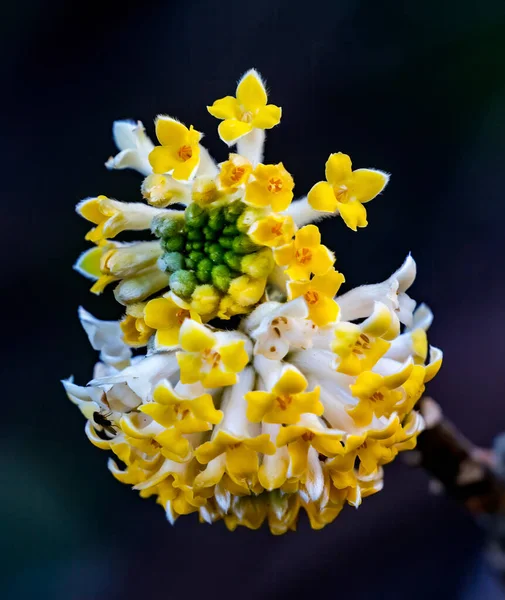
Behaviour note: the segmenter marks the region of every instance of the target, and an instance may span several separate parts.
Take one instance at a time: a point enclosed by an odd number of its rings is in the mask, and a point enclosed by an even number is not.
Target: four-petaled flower
[[[252,69],[241,78],[236,91],[236,98],[232,96],[227,96],[214,102],[212,106],[206,107],[211,115],[224,121],[218,126],[218,132],[222,140],[229,145],[233,145],[239,139],[254,129],[270,129],[279,123],[281,118],[281,108],[271,104],[267,105],[267,93],[263,82],[256,70]]]
[[[272,214],[254,222],[248,231],[249,237],[257,244],[274,248],[288,244],[291,240],[296,230],[295,224],[291,216],[285,215]]]
[[[315,184],[308,194],[308,202],[316,210],[330,213],[339,212],[347,226],[355,231],[359,227],[367,226],[366,210],[363,205],[377,196],[385,188],[390,176],[380,171],[371,169],[358,169],[352,172],[351,160],[348,155],[338,152],[330,155],[326,164],[326,181]]]
[[[280,212],[287,209],[293,198],[294,180],[281,162],[275,165],[270,165],[259,164],[252,173],[253,179],[249,181],[246,187],[245,194],[243,199],[245,203],[255,207],[264,208],[270,207],[274,212]]]
[[[167,428],[174,427],[183,434],[187,434],[208,431],[222,420],[223,412],[215,409],[212,396],[207,393],[191,398],[185,397],[175,392],[170,383],[166,380],[159,383],[153,393],[153,402],[142,405],[140,410],[151,417],[158,423]]]
[[[337,302],[333,299],[341,285],[345,280],[344,276],[332,267],[328,272],[323,275],[316,275],[309,281],[288,281],[287,286],[289,299],[294,299],[303,296],[308,307],[309,317],[317,326],[322,327],[328,324],[336,321],[339,314],[339,308]]]
[[[304,391],[309,387],[306,378],[295,367],[285,366],[280,377],[270,391],[252,391],[245,394],[245,398],[248,404],[247,417],[253,423],[263,421],[267,423],[284,424],[293,424],[297,423],[301,414],[306,413],[311,413],[322,416],[324,408],[319,399],[319,386],[309,392]]]
[[[220,190],[230,193],[247,183],[253,169],[251,162],[240,155],[231,153],[229,156],[229,160],[220,164],[220,172],[217,178],[217,183]]]
[[[189,318],[201,323],[201,318],[197,312],[191,309],[190,305],[173,293],[169,292],[164,296],[149,301],[144,308],[144,319],[146,324],[151,328],[156,330],[155,343],[156,347],[173,348],[177,346],[179,342],[179,332],[185,320]]]
[[[324,275],[330,269],[334,262],[334,257],[332,252],[325,246],[321,244],[321,235],[319,229],[314,225],[308,225],[301,228],[295,235],[295,239],[287,244],[279,247],[274,250],[274,256],[278,265],[287,265],[286,273],[292,280],[308,280],[311,273],[318,275]]]
[[[395,406],[403,398],[403,393],[398,388],[407,381],[413,368],[413,364],[408,364],[395,374],[385,376],[369,371],[365,371],[358,376],[355,383],[349,386],[353,396],[359,399],[358,404],[346,410],[359,427],[368,426],[371,422],[374,415],[378,417],[384,416],[389,417]]]
[[[187,318],[180,327],[179,344],[185,352],[177,352],[177,359],[180,369],[180,377],[183,384],[195,383],[199,381],[207,388],[216,388],[235,384],[238,379],[237,374],[244,369],[250,359],[245,346],[245,340],[235,335],[225,332],[215,333],[205,326]]]
[[[189,129],[183,124],[169,116],[159,115],[156,121],[156,134],[161,146],[156,146],[149,155],[149,160],[154,172],[158,174],[170,173],[175,180],[188,181],[194,177],[200,162],[200,148],[199,144],[202,134],[195,130],[191,125]]]
[[[334,330],[335,338],[331,345],[332,350],[339,358],[336,367],[336,371],[350,375],[358,375],[364,371],[370,370],[392,345],[386,339],[393,324],[393,314],[384,303],[376,302],[373,313],[366,320],[359,324],[343,321],[336,324]]]

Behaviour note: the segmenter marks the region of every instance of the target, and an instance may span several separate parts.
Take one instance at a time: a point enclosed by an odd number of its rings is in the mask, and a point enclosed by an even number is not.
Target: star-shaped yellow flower
[[[275,165],[269,165],[259,164],[252,173],[253,179],[250,180],[245,189],[245,194],[243,199],[245,203],[258,208],[266,208],[270,207],[275,212],[281,212],[287,209],[293,198],[294,180],[281,162]]]
[[[295,367],[286,366],[280,377],[273,387],[271,391],[252,391],[245,394],[245,399],[248,403],[247,414],[248,419],[253,422],[261,422],[281,424],[293,424],[297,423],[301,414],[306,413],[311,413],[322,416],[324,409],[319,399],[319,386],[310,392],[306,392],[308,384],[307,380]]]
[[[292,239],[295,233],[296,227],[292,217],[287,215],[270,214],[254,223],[248,231],[248,235],[256,244],[266,246],[273,248],[288,244]]]
[[[219,189],[225,192],[230,193],[242,186],[246,184],[253,169],[251,163],[245,158],[238,154],[232,154],[229,155],[229,160],[220,164],[220,172],[217,178],[217,182]]]
[[[156,121],[156,134],[161,146],[156,146],[149,155],[149,161],[155,174],[170,173],[174,180],[188,181],[194,177],[200,162],[200,148],[199,144],[202,134],[194,129],[193,126],[187,127],[178,121],[168,116],[160,115]]]
[[[290,300],[303,296],[308,307],[309,313],[309,318],[317,325],[321,327],[336,321],[339,313],[339,308],[337,302],[333,299],[341,285],[345,280],[344,276],[333,268],[323,275],[316,275],[309,281],[288,281],[287,286],[288,292],[288,296]]]
[[[355,231],[359,227],[367,226],[366,210],[363,204],[375,198],[385,187],[389,179],[389,175],[380,171],[371,169],[359,169],[352,171],[351,158],[347,155],[339,152],[331,154],[326,164],[326,181],[315,184],[308,194],[308,202],[316,210],[332,213],[338,211],[348,227]]]
[[[292,280],[308,280],[311,273],[318,275],[323,275],[329,271],[335,260],[331,251],[325,246],[321,244],[321,235],[317,226],[313,225],[306,225],[297,232],[294,240],[287,244],[279,247],[274,250],[274,256],[278,265],[287,265],[286,273]]]
[[[229,145],[233,145],[239,139],[254,129],[270,129],[279,123],[281,118],[281,108],[274,105],[267,105],[267,94],[264,83],[256,70],[252,69],[241,78],[236,91],[236,98],[232,96],[227,96],[214,102],[212,106],[207,107],[210,114],[223,121],[218,128],[219,135],[223,141]]]
[[[126,314],[124,318],[119,322],[125,343],[133,347],[141,347],[146,345],[150,338],[154,333],[154,329],[147,325],[144,318],[144,313],[145,303],[139,303],[127,307]]]
[[[245,348],[245,340],[224,332],[215,333],[205,326],[191,319],[186,319],[180,329],[179,344],[184,351],[176,354],[180,369],[180,377],[183,384],[195,383],[199,381],[207,388],[221,387],[235,384],[238,379],[238,373],[243,370],[249,360],[249,356]]]
[[[156,331],[155,340],[156,347],[173,348],[177,346],[179,341],[179,332],[184,321],[189,318],[201,323],[201,319],[198,313],[191,309],[190,305],[173,293],[170,292],[164,296],[149,301],[144,308],[144,319],[147,326]]]
[[[205,394],[192,398],[184,397],[176,393],[168,381],[162,381],[155,389],[153,393],[153,402],[142,405],[139,410],[153,418],[156,422],[165,427],[174,427],[183,434],[187,434],[208,431],[222,420],[223,414],[220,410],[215,409],[211,394]]]
[[[409,364],[397,373],[387,376],[383,376],[377,373],[370,371],[363,372],[357,378],[355,383],[350,386],[352,394],[359,399],[358,403],[347,411],[359,427],[363,427],[369,425],[373,418],[374,414],[378,417],[384,416],[389,417],[395,406],[402,398],[403,394],[398,388],[407,381],[413,368],[413,364]]]

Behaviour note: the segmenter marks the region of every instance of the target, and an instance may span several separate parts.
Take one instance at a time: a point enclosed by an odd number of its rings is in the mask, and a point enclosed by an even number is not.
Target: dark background
[[[106,455],[86,441],[81,414],[67,400],[58,379],[74,374],[81,385],[90,378],[94,357],[76,317],[79,303],[100,318],[117,318],[121,312],[109,293],[99,299],[88,293],[89,284],[70,268],[86,245],[82,238],[89,226],[73,212],[78,199],[101,193],[124,200],[138,200],[139,175],[132,172],[107,172],[101,165],[114,150],[110,134],[113,119],[140,118],[152,135],[154,115],[167,112],[207,133],[205,144],[219,161],[227,156],[205,104],[234,91],[236,78],[255,65],[270,83],[271,101],[284,107],[282,123],[268,134],[266,161],[284,161],[301,196],[323,176],[325,160],[331,151],[349,152],[356,167],[376,167],[393,173],[388,192],[368,205],[370,227],[355,234],[336,219],[321,226],[349,286],[382,280],[412,251],[420,269],[413,296],[429,303],[436,314],[430,340],[446,352],[444,368],[429,388],[451,418],[473,441],[486,446],[505,426],[503,404],[505,335],[504,278],[505,4],[500,1],[463,2],[426,0],[422,2],[363,1],[295,2],[291,0],[244,2],[103,2],[99,4],[31,1],[5,4],[1,21],[3,177],[2,210],[3,386],[1,454],[3,524],[0,545],[4,575],[1,597],[11,599],[87,600],[149,598],[269,598],[334,596],[355,598],[483,600],[501,598],[492,575],[482,564],[483,537],[470,518],[447,498],[429,495],[427,476],[397,461],[386,469],[386,488],[356,511],[348,507],[330,527],[315,533],[302,518],[298,533],[275,538],[265,530],[227,532],[222,524],[199,525],[195,516],[183,517],[171,528],[159,507],[114,480],[106,468]]]

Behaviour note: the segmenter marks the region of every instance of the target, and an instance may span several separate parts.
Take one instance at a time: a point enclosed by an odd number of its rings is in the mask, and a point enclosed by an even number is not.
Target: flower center
[[[182,420],[187,417],[190,413],[189,409],[185,408],[183,408],[180,404],[176,404],[174,407],[174,411],[176,415],[177,420]]]
[[[365,351],[370,349],[370,339],[366,334],[361,333],[359,337],[356,341],[353,348],[352,352],[357,355],[363,355]]]
[[[291,395],[281,395],[276,397],[276,400],[281,410],[286,410],[287,408],[291,403],[293,399]]]
[[[230,178],[234,183],[238,183],[241,180],[245,173],[245,167],[241,166],[237,166],[239,167],[233,167],[232,172],[231,170]]]
[[[185,319],[190,317],[190,313],[187,309],[182,309],[176,312],[176,319],[181,326]]]
[[[346,185],[339,185],[341,186],[336,186],[333,188],[334,194],[338,202],[345,203],[349,200],[348,199],[347,195],[348,189]]]
[[[295,259],[301,264],[306,264],[312,260],[312,253],[310,249],[305,247],[297,250],[295,255]]]
[[[313,305],[317,303],[319,299],[319,293],[313,290],[308,290],[304,295],[305,300],[308,304]]]
[[[312,432],[307,431],[302,435],[302,439],[307,442],[310,442],[315,436],[316,435]]]
[[[370,401],[375,402],[379,402],[383,400],[384,400],[384,395],[380,392],[378,391],[369,397],[369,399]]]
[[[193,152],[191,146],[187,145],[184,145],[180,147],[178,151],[178,155],[183,162],[184,160],[184,162],[188,160],[192,157]]]
[[[211,368],[216,368],[219,366],[221,358],[219,352],[213,350],[208,348],[203,351],[202,354],[203,358]]]
[[[278,177],[273,177],[268,180],[267,188],[270,193],[277,193],[281,191],[283,187],[283,182],[281,181],[283,180]]]
[[[282,223],[276,223],[276,224],[272,226],[271,231],[272,235],[277,236],[281,235],[282,233]]]
[[[252,112],[248,111],[244,111],[241,118],[241,121],[247,123],[251,123],[253,119],[253,115]]]

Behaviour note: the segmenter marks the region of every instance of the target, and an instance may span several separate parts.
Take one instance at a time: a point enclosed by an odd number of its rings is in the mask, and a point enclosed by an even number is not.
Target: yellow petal
[[[238,102],[248,111],[256,111],[262,107],[265,107],[267,100],[267,96],[265,88],[259,74],[253,69],[244,74],[237,87],[236,94]]]
[[[242,371],[249,361],[249,357],[245,348],[245,343],[242,339],[238,341],[227,345],[220,346],[219,351],[223,365],[228,369],[236,373]]]
[[[310,287],[318,291],[331,298],[335,296],[343,282],[345,282],[345,277],[339,272],[334,269],[330,269],[323,275],[318,275],[314,276],[310,283]]]
[[[295,251],[293,243],[289,243],[274,249],[274,259],[278,265],[287,265],[293,260]]]
[[[259,423],[270,408],[275,399],[275,396],[269,392],[261,391],[253,391],[245,394],[244,398],[248,404],[246,416],[252,423]]]
[[[338,209],[342,218],[348,227],[354,231],[356,231],[358,227],[366,227],[368,223],[366,216],[366,210],[363,205],[356,201],[352,201],[348,203],[338,203]]]
[[[353,172],[352,183],[350,190],[350,195],[359,202],[366,203],[374,198],[383,190],[387,183],[389,178],[388,175],[380,171],[368,169],[358,169]]]
[[[206,349],[211,348],[215,345],[216,341],[214,334],[204,325],[190,319],[186,319],[181,326],[180,333],[179,342],[182,348],[190,352],[200,352]]]
[[[156,146],[149,155],[149,161],[155,174],[161,174],[171,172],[179,163],[175,154],[171,148],[162,146]]]
[[[200,155],[199,146],[192,146],[193,155],[189,159],[183,162],[178,163],[175,167],[172,173],[173,180],[185,182],[191,180],[196,174],[199,165],[200,159]]]
[[[280,378],[277,382],[272,390],[274,394],[283,394],[288,395],[297,394],[304,391],[307,387],[308,384],[306,379],[300,371],[294,367],[286,367],[284,370]]]
[[[344,182],[352,176],[352,164],[349,156],[340,152],[331,154],[326,163],[325,173],[327,181],[334,185],[336,185]]]
[[[243,444],[239,444],[236,448],[229,448],[226,453],[226,469],[230,476],[235,479],[242,479],[252,474],[257,473],[259,466],[259,462],[257,453]]]
[[[178,322],[176,316],[176,314],[179,309],[170,299],[164,298],[156,298],[147,303],[144,310],[144,318],[147,325],[155,329],[173,328]]]
[[[214,102],[212,106],[207,107],[208,112],[213,116],[219,119],[237,119],[240,117],[240,113],[238,103],[235,97],[230,96],[226,96],[226,97],[219,99]]]
[[[309,192],[308,195],[308,201],[311,207],[320,211],[332,213],[336,211],[337,207],[337,201],[332,186],[326,180],[315,184]]]
[[[158,330],[155,337],[155,344],[157,347],[172,348],[179,344],[179,328],[180,327],[176,326],[171,328]]]
[[[100,260],[104,249],[100,246],[95,246],[84,252],[80,255],[74,266],[75,269],[84,276],[95,280],[99,278],[102,274],[100,267]]]
[[[218,127],[218,132],[221,139],[229,145],[233,144],[240,138],[250,132],[253,128],[251,123],[247,123],[234,119],[228,119],[223,121],[222,121]]]
[[[317,275],[321,276],[327,273],[332,266],[335,260],[333,253],[325,246],[322,245],[317,248],[313,250],[313,255],[310,267],[313,273]]]
[[[181,383],[186,384],[195,383],[199,381],[201,376],[200,372],[202,364],[200,356],[198,354],[194,354],[181,352],[177,352],[176,356],[179,366],[181,372],[180,377]]]
[[[269,129],[275,126],[280,122],[282,113],[282,109],[275,105],[268,105],[259,109],[252,122],[253,127],[260,129]]]
[[[217,368],[213,368],[210,372],[205,374],[201,379],[202,385],[207,388],[210,389],[229,386],[237,383],[238,379],[236,373],[224,371]]]
[[[295,246],[298,248],[310,247],[315,247],[319,245],[321,241],[321,235],[319,230],[316,225],[311,224],[303,227],[296,233],[295,240]]]
[[[172,118],[161,114],[156,120],[155,126],[157,138],[162,145],[174,147],[178,148],[186,144],[189,132],[188,128],[183,124]]]
[[[319,301],[314,304],[309,304],[309,317],[317,326],[322,327],[328,324],[336,321],[339,313],[339,306],[333,299],[325,296],[320,296]]]

